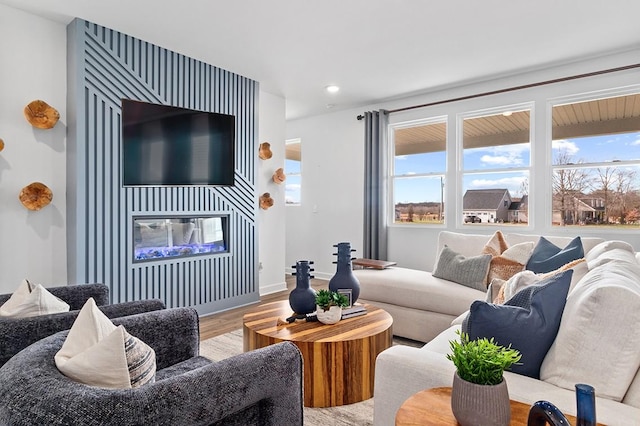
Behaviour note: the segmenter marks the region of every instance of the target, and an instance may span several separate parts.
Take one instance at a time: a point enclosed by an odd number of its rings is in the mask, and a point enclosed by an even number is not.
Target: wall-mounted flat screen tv
[[[123,186],[165,186],[200,185],[232,186],[234,182],[235,156],[235,116],[231,115],[193,110],[177,107],[122,99],[122,144]]]

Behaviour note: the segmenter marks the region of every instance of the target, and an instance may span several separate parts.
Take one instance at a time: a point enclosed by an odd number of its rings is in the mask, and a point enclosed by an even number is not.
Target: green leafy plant
[[[510,368],[513,364],[517,364],[521,357],[520,351],[512,349],[510,344],[507,348],[496,344],[493,338],[489,339],[485,338],[470,341],[467,333],[458,331],[457,333],[460,337],[460,341],[451,339],[450,343],[451,353],[447,355],[447,359],[451,360],[454,364],[461,379],[475,384],[486,385],[496,385],[502,382],[504,370]]]
[[[339,293],[324,289],[319,289],[316,295],[315,303],[325,311],[329,309],[332,306],[339,306],[343,308],[348,306],[349,302],[348,298],[344,295]]]

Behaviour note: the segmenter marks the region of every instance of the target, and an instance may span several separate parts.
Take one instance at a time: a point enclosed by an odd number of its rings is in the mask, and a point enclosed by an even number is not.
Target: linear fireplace
[[[204,255],[229,252],[228,224],[229,220],[228,215],[184,216],[172,215],[174,216],[141,216],[133,217],[133,231],[134,263],[171,258]]]

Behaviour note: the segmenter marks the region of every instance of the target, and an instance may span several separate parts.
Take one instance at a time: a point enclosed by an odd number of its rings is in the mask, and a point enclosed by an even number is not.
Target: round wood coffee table
[[[375,361],[378,354],[392,345],[392,317],[385,311],[377,307],[365,304],[368,314],[357,317],[342,320],[332,326],[316,322],[297,321],[289,324],[284,320],[292,314],[288,301],[279,301],[260,305],[243,316],[243,328],[244,351],[248,351],[284,341],[292,341],[300,350],[304,360],[304,405],[308,407],[329,407],[360,402],[373,396]]]

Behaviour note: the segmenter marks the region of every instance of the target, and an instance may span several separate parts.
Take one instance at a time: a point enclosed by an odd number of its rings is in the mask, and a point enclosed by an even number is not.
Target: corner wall
[[[168,307],[194,306],[201,315],[257,301],[259,297],[257,277],[256,175],[258,86],[257,82],[106,28],[77,19],[68,25],[69,84],[68,108],[69,118],[67,180],[69,277],[77,282],[103,282],[110,286],[112,303],[156,297],[164,300]],[[122,97],[194,109],[236,115],[236,134],[235,187],[188,187],[122,188],[120,181],[120,115]],[[230,253],[133,264],[132,215],[159,214],[221,213],[230,215]]]
[[[6,145],[0,153],[0,268],[0,293],[12,293],[24,277],[43,286],[62,285],[67,283],[65,170],[66,158],[66,127],[67,123],[66,102],[66,29],[64,25],[4,5],[0,5],[0,134]],[[23,109],[30,102],[37,99],[44,100],[57,109],[61,117],[54,129],[42,130],[32,127],[24,118]],[[30,211],[24,208],[17,197],[21,189],[35,180],[44,183],[54,192],[51,204],[38,211]]]

